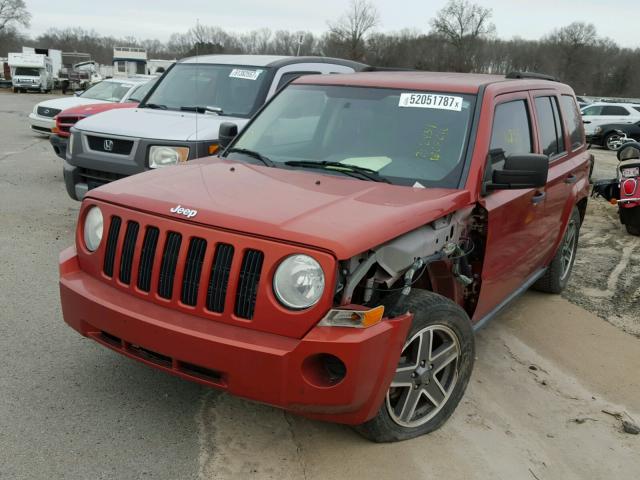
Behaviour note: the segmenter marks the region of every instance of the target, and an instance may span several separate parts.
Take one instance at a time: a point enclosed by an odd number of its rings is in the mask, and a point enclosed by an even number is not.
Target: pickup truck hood
[[[38,104],[38,106],[49,108],[53,108],[63,110],[81,105],[85,105],[101,103],[112,103],[107,101],[85,98],[72,96],[68,96],[44,101]]]
[[[339,259],[347,259],[470,204],[470,192],[463,190],[414,188],[360,180],[313,171],[272,168],[211,157],[192,161],[182,165],[146,172],[108,184],[89,192],[87,198],[94,198],[166,217],[309,246],[332,252]],[[198,212],[192,218],[169,211],[178,206]]]
[[[104,112],[98,116],[90,117],[79,122],[75,125],[75,129],[103,134],[172,141],[209,140],[217,140],[219,127],[222,122],[232,122],[237,124],[240,129],[249,121],[247,119],[211,114],[197,114],[197,137],[196,133],[196,114],[192,112],[184,112],[156,110],[147,108],[138,108]]]

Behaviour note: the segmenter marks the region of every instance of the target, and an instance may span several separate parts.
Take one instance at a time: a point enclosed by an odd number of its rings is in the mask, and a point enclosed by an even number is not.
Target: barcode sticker
[[[252,80],[257,80],[263,70],[251,70],[237,69],[233,69],[228,77],[232,78],[236,78]]]
[[[401,93],[398,107],[437,109],[455,111],[461,111],[463,104],[463,97],[428,93]]]

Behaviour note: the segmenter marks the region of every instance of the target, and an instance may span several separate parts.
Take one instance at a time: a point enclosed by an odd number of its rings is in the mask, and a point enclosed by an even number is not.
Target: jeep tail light
[[[624,180],[622,184],[622,191],[626,196],[630,196],[634,194],[636,190],[637,186],[637,180],[633,178],[629,178],[629,179]]]

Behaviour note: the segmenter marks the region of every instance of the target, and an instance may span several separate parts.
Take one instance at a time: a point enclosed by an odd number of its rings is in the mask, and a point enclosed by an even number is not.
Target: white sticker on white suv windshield
[[[233,69],[228,77],[233,78],[238,78],[252,80],[256,80],[262,72],[261,70],[251,70],[237,69]]]
[[[402,93],[400,96],[399,107],[421,108],[436,109],[455,111],[461,111],[463,104],[463,97],[428,93]]]

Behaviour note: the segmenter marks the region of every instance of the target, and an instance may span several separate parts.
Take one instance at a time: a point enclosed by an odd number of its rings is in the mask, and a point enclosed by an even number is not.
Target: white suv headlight
[[[103,216],[99,207],[95,206],[90,208],[90,209],[85,217],[84,228],[84,240],[86,248],[90,251],[96,251],[101,242],[103,234]]]
[[[149,168],[158,168],[177,164],[188,160],[189,154],[189,147],[160,146],[151,146],[149,150]]]
[[[298,254],[288,257],[280,263],[274,276],[273,283],[274,292],[277,298],[285,307],[296,310],[306,309],[316,304],[320,299],[323,293],[325,284],[324,273],[319,263],[311,257],[306,255]]]

